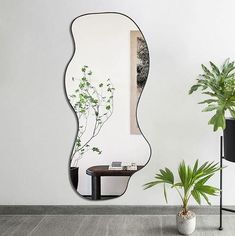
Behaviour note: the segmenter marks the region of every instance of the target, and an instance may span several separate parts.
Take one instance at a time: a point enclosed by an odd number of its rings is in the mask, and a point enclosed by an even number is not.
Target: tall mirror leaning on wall
[[[119,13],[98,13],[84,15],[75,19],[72,24],[72,34],[74,41],[74,54],[67,67],[65,77],[65,85],[67,97],[70,105],[77,118],[78,124],[78,128],[75,141],[71,136],[71,144],[74,140],[74,144],[69,159],[69,174],[71,185],[74,190],[78,195],[87,199],[98,200],[111,199],[122,195],[126,190],[130,177],[137,171],[144,167],[150,158],[150,148],[142,134],[137,117],[137,106],[147,80],[149,69],[149,53],[147,45],[143,35],[136,24],[128,17]]]

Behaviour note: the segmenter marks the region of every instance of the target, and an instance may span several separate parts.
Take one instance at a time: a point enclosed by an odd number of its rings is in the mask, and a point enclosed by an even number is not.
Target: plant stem
[[[177,191],[182,201],[183,201],[183,199],[182,195],[177,187],[174,188],[177,190]]]

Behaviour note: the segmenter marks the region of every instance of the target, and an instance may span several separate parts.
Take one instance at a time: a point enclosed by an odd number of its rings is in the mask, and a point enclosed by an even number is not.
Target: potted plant
[[[214,126],[214,131],[217,131],[220,127],[224,132],[224,155],[225,159],[235,162],[235,147],[234,143],[235,137],[235,70],[234,61],[230,62],[228,58],[221,67],[222,68],[217,67],[214,63],[210,62],[210,69],[203,65],[201,65],[203,70],[203,74],[200,74],[196,84],[191,87],[189,94],[191,94],[201,88],[202,94],[210,96],[210,98],[203,101],[198,104],[207,104],[207,107],[202,110],[204,112],[208,112],[212,111],[216,113],[213,116],[209,121],[209,124]],[[231,118],[227,117],[227,113],[231,113]]]
[[[186,166],[184,161],[181,162],[178,169],[179,180],[175,180],[174,174],[168,168],[160,169],[160,173],[156,173],[154,181],[144,184],[144,189],[147,189],[159,184],[163,184],[164,193],[165,201],[167,202],[167,196],[166,185],[169,185],[171,188],[176,190],[182,202],[182,208],[179,212],[176,217],[177,226],[178,230],[181,234],[188,235],[194,232],[196,224],[196,217],[195,213],[189,210],[189,201],[192,196],[198,204],[201,204],[201,198],[204,198],[206,202],[210,205],[211,203],[209,202],[208,195],[217,195],[219,189],[215,187],[206,184],[209,179],[219,170],[218,163],[211,162],[211,163],[206,162],[199,167],[197,159],[192,169],[190,166]]]
[[[78,79],[72,78],[72,81],[76,84],[72,86],[76,89],[69,95],[69,100],[78,118],[78,132],[77,136],[71,157],[70,162],[70,175],[71,181],[75,189],[77,189],[78,181],[78,161],[83,157],[86,152],[91,151],[96,152],[99,156],[102,152],[100,149],[92,144],[93,139],[99,134],[103,126],[111,116],[113,112],[113,97],[115,88],[113,86],[110,79],[107,79],[104,83],[95,84],[91,77],[93,72],[87,66],[83,66],[81,70],[84,75]]]

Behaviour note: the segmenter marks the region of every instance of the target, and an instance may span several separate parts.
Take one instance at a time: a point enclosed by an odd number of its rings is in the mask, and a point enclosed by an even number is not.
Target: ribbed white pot
[[[179,233],[183,234],[184,235],[188,235],[192,234],[195,230],[196,224],[196,216],[194,212],[189,211],[187,215],[182,215],[181,212],[178,213],[176,217],[177,228],[178,228]]]

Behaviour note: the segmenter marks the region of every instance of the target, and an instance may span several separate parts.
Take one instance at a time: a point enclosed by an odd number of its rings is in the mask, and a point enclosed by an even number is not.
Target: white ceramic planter
[[[195,213],[189,211],[189,214],[187,215],[183,215],[180,213],[177,214],[176,219],[177,226],[179,233],[183,234],[184,235],[188,235],[192,234],[195,230],[196,224],[196,217]]]

